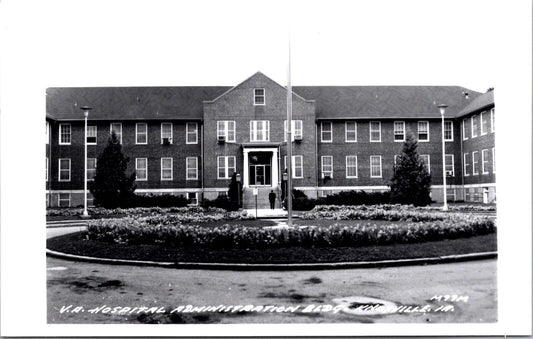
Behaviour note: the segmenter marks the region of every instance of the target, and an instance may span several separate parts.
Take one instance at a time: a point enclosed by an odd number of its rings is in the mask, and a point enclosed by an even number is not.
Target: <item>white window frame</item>
[[[488,167],[489,160],[488,159],[488,149],[482,149],[481,152],[481,161],[482,175],[487,175],[489,174]]]
[[[197,206],[199,202],[198,201],[198,192],[187,192],[186,195],[186,199],[188,200],[194,200],[197,202],[193,203],[191,203],[188,205]],[[190,195],[194,195],[194,198],[191,199],[190,196]]]
[[[446,166],[448,166],[448,164],[446,160],[451,158],[451,165],[450,163],[451,169],[451,173],[452,171],[451,177],[455,177],[455,172],[454,155],[452,154],[445,154],[445,171],[448,171]]]
[[[476,151],[473,151],[472,154],[472,175],[479,175],[479,161],[476,161],[476,155],[480,152]]]
[[[431,165],[430,159],[430,155],[426,154],[421,155],[419,156],[423,159],[426,158],[427,160],[427,162],[423,160],[424,163],[429,174],[430,172],[431,174],[431,168],[430,163]]]
[[[250,141],[253,142],[266,142],[270,141],[270,121],[268,120],[254,120],[250,121]],[[257,133],[261,130],[261,134],[265,137],[261,139],[258,138],[259,133]],[[259,123],[261,123],[262,128],[260,130],[256,127],[258,127]]]
[[[97,145],[97,125],[88,125],[87,128],[87,133],[86,138],[92,137],[96,138],[94,142],[90,142],[87,140],[86,139],[87,145]],[[94,135],[92,135],[92,132],[94,132]]]
[[[329,173],[329,177],[332,178],[333,178],[333,174],[334,170],[333,165],[333,156],[321,156],[321,178],[325,178],[325,173]],[[331,164],[329,165],[325,164],[324,161],[327,158],[331,159]],[[329,170],[325,170],[326,165],[327,166],[332,168]]]
[[[346,174],[346,178],[358,178],[357,161],[357,156],[355,155],[349,155],[345,157]],[[351,158],[355,159],[355,164],[354,166],[350,166],[349,163],[349,158]],[[355,175],[349,175],[349,168],[353,168],[355,171]]]
[[[196,122],[186,122],[186,144],[198,144],[198,123]],[[194,135],[194,141],[189,141],[189,137],[190,135]],[[190,130],[189,126],[195,126],[193,131]]]
[[[295,136],[300,136],[300,138],[303,138],[303,120],[292,120],[291,125],[291,141],[295,141]],[[286,143],[287,139],[288,130],[287,127],[287,120],[284,120],[284,140]]]
[[[113,125],[116,125],[120,127],[119,129],[120,131],[119,133],[115,132],[115,133],[119,138],[119,143],[122,144],[122,123],[110,123],[110,136],[112,133],[113,129]]]
[[[97,160],[97,158],[87,158],[87,181],[94,181],[94,177],[96,176]],[[94,169],[90,168],[89,167],[89,160],[94,160]],[[90,178],[89,173],[90,171],[94,171],[94,174],[92,178]]]
[[[490,111],[490,117],[491,129],[491,133],[495,132],[495,118],[494,113],[495,115],[495,110],[493,107]]]
[[[394,138],[394,142],[405,142],[405,134],[406,136],[405,129],[405,122],[403,121],[394,121],[393,124],[393,130]],[[402,139],[398,140],[396,138],[397,135],[401,135],[402,137]],[[401,128],[397,129],[397,127],[400,127],[401,125]]]
[[[445,142],[453,142],[454,140],[453,133],[454,135],[454,130],[453,121],[447,120],[445,120],[444,123],[444,129],[443,133]],[[446,138],[446,126],[449,125],[450,127],[450,138]]]
[[[236,138],[235,123],[235,121],[231,121],[219,120],[221,121],[217,121],[217,139],[220,135],[225,137],[225,142],[235,142]],[[233,138],[229,139],[230,133],[231,130],[233,133]],[[232,130],[228,127],[230,127],[230,122],[233,126]]]
[[[348,143],[356,143],[357,141],[357,122],[355,121],[346,121],[345,124],[345,142]],[[351,140],[348,136],[348,133],[350,133],[354,134],[354,138],[352,139]],[[349,129],[349,124],[353,124],[353,129]]]
[[[46,121],[46,127],[45,134],[46,140],[46,144],[49,144],[50,139],[49,134],[50,136],[50,125],[48,121]]]
[[[236,157],[234,156],[217,156],[217,179],[231,179],[231,177],[236,170]],[[220,168],[220,159],[223,158],[224,160],[224,166]],[[220,177],[220,169],[223,168],[224,170],[224,177]],[[228,166],[230,162],[229,159],[232,158],[233,160],[233,167]],[[230,173],[230,168],[234,171]]]
[[[71,207],[71,194],[69,193],[59,193],[58,196],[58,207],[64,207],[60,205],[62,200],[64,201],[65,199],[61,199],[62,194],[63,195],[67,195],[68,197],[68,206],[66,207]]]
[[[161,144],[165,143],[163,142],[164,138],[169,138],[169,143],[172,144],[173,144],[173,123],[165,122],[163,123],[161,123],[160,131],[161,135]],[[164,131],[163,127],[164,125],[166,126],[170,125],[170,136],[164,136],[169,134],[165,133],[164,135]]]
[[[468,118],[466,118],[462,120],[462,131],[463,135],[462,136],[463,140],[468,140],[467,132],[468,130],[466,123],[467,123]]]
[[[46,157],[46,168],[45,181],[48,182],[49,178],[49,159],[50,158]]]
[[[291,165],[292,169],[292,178],[297,179],[302,179],[303,177],[303,156],[301,155],[293,155],[292,157],[292,161]],[[297,166],[297,159],[299,159],[301,165]],[[299,169],[300,173],[300,175],[297,175],[297,169]]]
[[[486,112],[481,112],[480,115],[480,131],[481,131],[480,135],[482,136],[487,134],[488,132],[484,127],[484,120],[486,120],[486,116],[485,118]]]
[[[148,179],[148,159],[146,158],[136,158],[135,161],[135,165],[136,181],[147,181]],[[145,177],[143,178],[138,178],[138,171],[141,171],[142,169],[145,173]],[[144,160],[145,164],[146,164],[145,168],[140,168],[139,165],[140,160]]]
[[[59,124],[59,145],[71,145],[72,137],[72,128],[70,123],[61,123],[63,124]],[[68,133],[68,142],[66,141],[62,141],[62,134],[63,127],[67,127],[67,125],[69,130]],[[67,133],[64,134],[67,135]]]
[[[265,106],[266,102],[266,93],[265,88],[254,88],[253,94],[254,94],[253,100],[254,98],[254,106]],[[263,102],[262,103],[258,103],[257,100],[258,98],[262,98],[263,100]],[[256,92],[258,91],[262,91],[262,94],[257,94]]]
[[[471,137],[472,139],[478,136],[477,129],[478,131],[477,119],[477,115],[473,115],[471,118]]]
[[[492,173],[495,174],[496,172],[496,167],[495,162],[496,164],[495,153],[495,147],[493,147],[492,150]]]
[[[417,132],[418,142],[429,142],[430,140],[430,136],[429,121],[418,121],[417,126]],[[427,134],[427,139],[421,139],[420,136],[423,132],[421,126],[422,126],[424,125],[426,126],[426,130],[425,134]]]
[[[333,139],[333,125],[331,121],[322,121],[321,124],[321,143],[332,143]],[[325,133],[329,134],[329,139],[328,139],[324,137]],[[326,125],[329,124],[329,130],[325,130],[325,125]]]
[[[136,136],[135,138],[136,144],[140,145],[144,145],[148,144],[148,127],[147,123],[136,123]],[[139,142],[139,136],[144,136],[145,138],[145,142]],[[144,132],[140,132],[139,129],[140,126],[144,126],[145,127],[145,131]]]
[[[370,121],[369,124],[369,141],[372,142],[381,142],[381,122],[379,121]],[[377,140],[373,140],[372,135],[373,132],[377,132],[379,134],[379,138]],[[377,130],[373,130],[372,128],[373,124],[377,124],[378,128]]]
[[[63,182],[70,182],[71,180],[71,159],[69,158],[59,158],[58,161],[58,181]],[[61,172],[64,171],[68,171],[68,179],[61,179]],[[68,168],[62,168],[61,164],[62,162],[62,160],[67,161],[68,161]]]
[[[173,158],[171,157],[162,157],[160,161],[160,180],[163,181],[172,181],[173,179]],[[170,178],[166,177],[166,179],[163,174],[164,172],[164,170],[170,170]],[[164,161],[167,161],[170,160],[170,168],[166,167],[164,169],[163,165]]]
[[[370,158],[370,178],[382,178],[382,156],[380,155],[371,155]],[[374,158],[378,158],[379,160],[379,175],[372,175],[372,167],[373,169],[372,160]]]
[[[186,157],[186,180],[198,180],[198,157]],[[193,167],[189,167],[189,160],[192,160],[190,159],[194,159],[194,162],[195,166]],[[194,177],[189,175],[190,170],[194,170]]]
[[[470,153],[466,152],[463,155],[463,174],[465,177],[470,176],[470,174],[468,170],[469,168],[469,154]]]

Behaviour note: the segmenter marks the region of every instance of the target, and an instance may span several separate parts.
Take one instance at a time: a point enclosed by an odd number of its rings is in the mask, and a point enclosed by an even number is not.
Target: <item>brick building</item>
[[[102,151],[112,130],[120,137],[124,153],[130,158],[128,173],[135,171],[137,176],[137,193],[185,195],[194,203],[226,194],[232,173],[239,173],[243,181],[245,207],[251,203],[251,188],[258,188],[262,204],[266,204],[268,191],[274,190],[279,198],[286,162],[286,88],[259,72],[234,87],[123,87],[101,88],[47,88],[46,143],[46,185],[48,206],[76,206],[83,203],[84,125],[82,106],[92,106],[88,121],[88,180],[94,175],[98,156]],[[445,122],[447,192],[449,201],[465,200],[490,203],[495,201],[494,104],[493,90],[483,94],[460,87],[448,86],[297,86],[293,88],[293,185],[311,197],[322,196],[344,190],[387,190],[396,155],[400,154],[406,135],[411,132],[419,142],[419,151],[428,165],[432,178],[432,197],[438,202],[442,195],[442,139],[441,118],[437,105],[443,103],[448,105]]]

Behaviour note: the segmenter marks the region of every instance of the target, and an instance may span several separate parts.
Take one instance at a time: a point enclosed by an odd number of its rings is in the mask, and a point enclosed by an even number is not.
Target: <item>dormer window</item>
[[[254,105],[265,105],[265,90],[262,88],[258,88],[254,89]]]

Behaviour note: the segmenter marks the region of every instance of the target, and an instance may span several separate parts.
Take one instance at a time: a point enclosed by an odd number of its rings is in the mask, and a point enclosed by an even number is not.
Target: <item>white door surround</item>
[[[278,148],[274,147],[248,148],[246,146],[243,150],[243,157],[244,161],[243,172],[243,187],[249,187],[249,152],[268,152],[272,154],[271,169],[272,181],[271,179],[272,188],[277,188],[278,186],[279,175],[278,164]]]

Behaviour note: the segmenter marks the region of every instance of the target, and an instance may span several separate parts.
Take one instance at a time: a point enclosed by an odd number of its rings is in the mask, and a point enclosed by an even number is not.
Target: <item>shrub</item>
[[[230,200],[229,197],[225,196],[219,196],[214,200],[203,199],[202,206],[205,207],[212,207],[219,208],[223,209],[227,211],[237,211],[239,208],[237,201]]]
[[[139,207],[185,207],[189,203],[188,199],[183,196],[179,195],[154,195],[156,196],[148,195],[135,195],[128,207],[132,208]]]
[[[342,191],[336,194],[329,195],[324,199],[323,203],[329,205],[365,205],[386,204],[390,203],[390,191],[380,192],[374,192],[368,193],[364,191]]]

